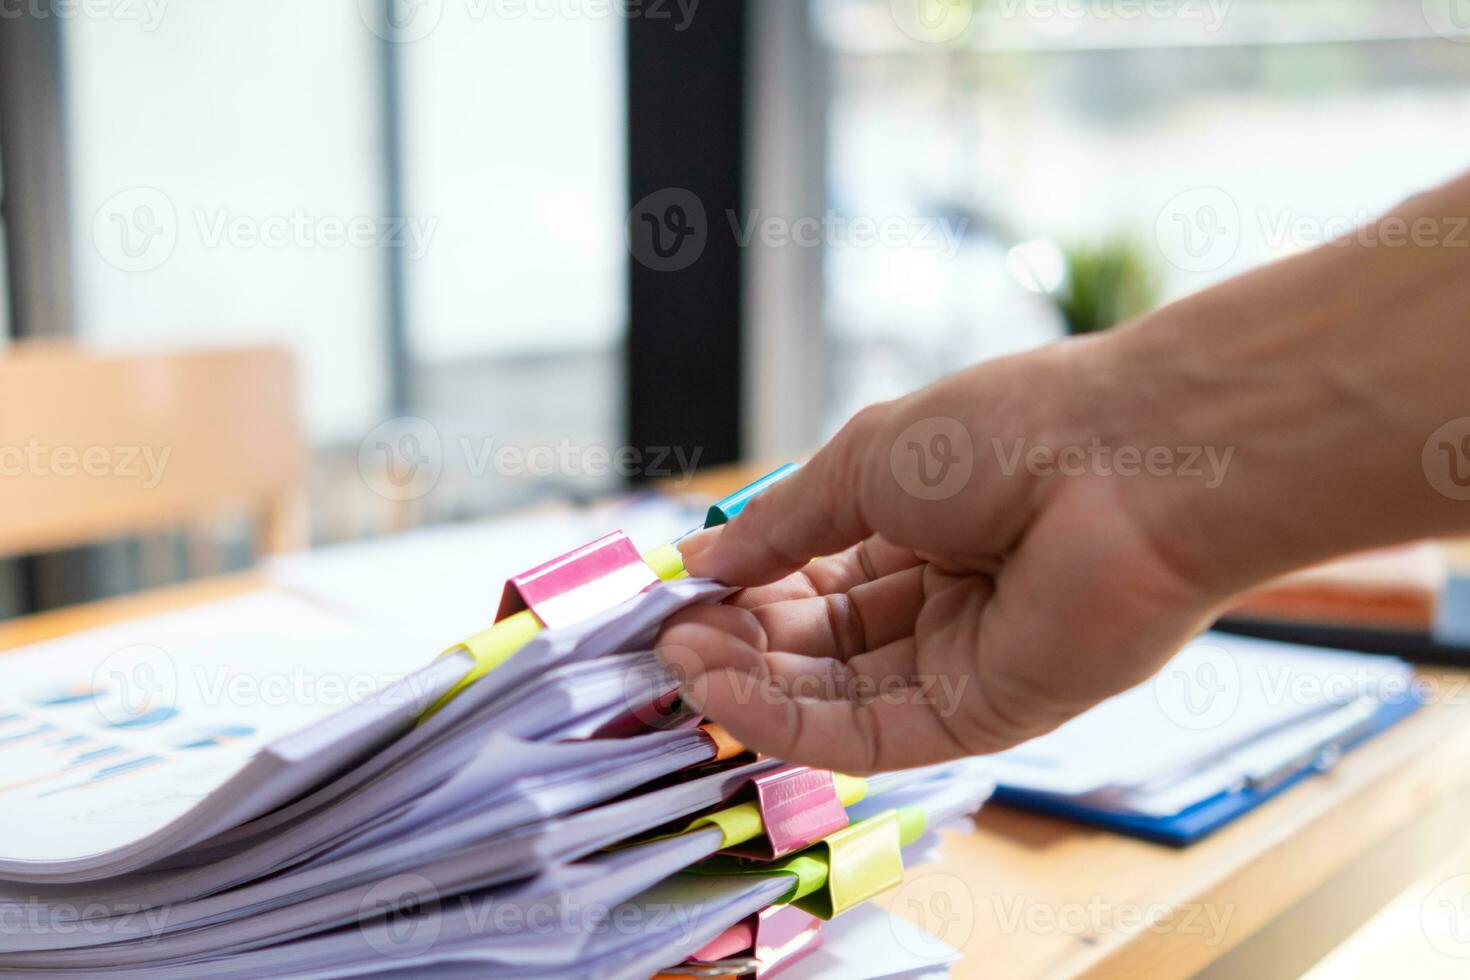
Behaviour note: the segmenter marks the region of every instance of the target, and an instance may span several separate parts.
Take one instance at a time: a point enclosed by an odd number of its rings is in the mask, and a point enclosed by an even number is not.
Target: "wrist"
[[[1470,411],[1457,372],[1444,370],[1446,361],[1470,364],[1470,350],[1452,311],[1470,298],[1461,274],[1450,274],[1463,257],[1430,248],[1418,254],[1349,242],[1317,249],[1189,297],[1104,338],[1097,354],[1115,410],[1099,417],[1110,439],[1211,448],[1229,467],[1215,486],[1187,479],[1155,480],[1132,496],[1181,562],[1221,592],[1235,592],[1274,575],[1355,550],[1448,533],[1470,522],[1470,502],[1451,500],[1434,486],[1420,453],[1437,427]]]
[[[1309,530],[1296,520],[1295,508],[1281,504],[1299,493],[1303,470],[1297,465],[1318,438],[1309,431],[1328,401],[1314,379],[1295,370],[1292,354],[1262,335],[1271,330],[1218,295],[1200,294],[1159,310],[1104,339],[1096,355],[1104,368],[1107,411],[1099,415],[1103,441],[1116,445],[1131,445],[1173,463],[1131,483],[1125,498],[1154,546],[1178,572],[1209,594],[1226,597],[1273,576],[1317,560]]]

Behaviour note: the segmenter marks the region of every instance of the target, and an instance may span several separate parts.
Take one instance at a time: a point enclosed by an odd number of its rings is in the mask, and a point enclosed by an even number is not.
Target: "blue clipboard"
[[[1161,817],[1117,813],[1088,807],[1054,795],[998,785],[993,800],[1160,843],[1178,846],[1191,844],[1321,770],[1309,762],[1300,769],[1264,789],[1246,787],[1221,793],[1171,816]],[[1380,706],[1367,726],[1355,736],[1345,740],[1340,748],[1345,753],[1393,726],[1419,709],[1421,702],[1414,697],[1407,696]]]

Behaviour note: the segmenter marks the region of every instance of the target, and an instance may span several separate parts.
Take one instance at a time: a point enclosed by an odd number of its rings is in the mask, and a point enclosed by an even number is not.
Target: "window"
[[[975,4],[957,0],[818,0],[810,7],[831,67],[827,203],[842,218],[905,218],[914,233],[888,248],[828,247],[824,318],[837,376],[829,383],[829,428],[863,403],[914,387],[970,361],[1060,336],[1068,321],[1037,287],[1065,290],[1065,277],[1091,255],[1128,265],[1152,301],[1166,300],[1347,231],[1396,202],[1470,167],[1470,19],[1457,23],[1448,4],[1399,0],[1197,3],[1127,7],[1098,1]],[[956,232],[953,249],[917,238],[918,227],[949,221]],[[1158,17],[1116,15],[1124,9],[1161,11]]]
[[[501,449],[562,453],[617,445],[622,427],[622,342],[626,329],[624,26],[611,5],[445,4],[426,36],[401,46],[405,202],[432,232],[421,254],[407,256],[407,328],[417,412],[435,424],[445,451],[440,503],[463,510],[505,506],[550,493],[608,491],[619,483],[617,473],[557,463],[553,472]]]

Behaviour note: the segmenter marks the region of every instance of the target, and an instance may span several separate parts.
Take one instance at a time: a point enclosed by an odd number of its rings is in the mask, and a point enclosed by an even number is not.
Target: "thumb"
[[[714,578],[733,585],[754,586],[775,581],[805,566],[813,558],[836,553],[867,538],[872,532],[861,508],[862,489],[868,475],[871,450],[888,406],[879,404],[860,411],[829,443],[795,473],[751,499],[742,511],[718,532],[690,537],[684,552],[686,566],[692,575]]]

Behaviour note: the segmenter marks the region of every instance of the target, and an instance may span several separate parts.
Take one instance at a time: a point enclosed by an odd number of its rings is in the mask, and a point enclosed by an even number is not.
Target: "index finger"
[[[686,564],[691,575],[711,577],[733,585],[767,585],[801,568],[813,558],[836,553],[867,538],[872,531],[861,511],[859,485],[882,407],[862,411],[806,464],[789,477],[753,497],[713,540],[709,546],[687,557]]]

